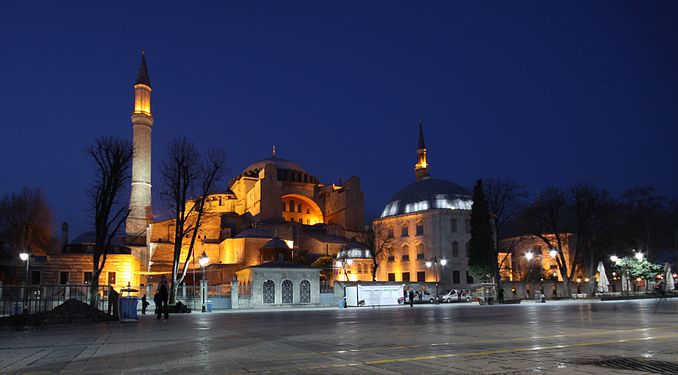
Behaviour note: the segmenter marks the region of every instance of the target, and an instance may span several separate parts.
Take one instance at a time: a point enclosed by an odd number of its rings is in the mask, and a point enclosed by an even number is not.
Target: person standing
[[[413,307],[414,297],[414,292],[411,288],[409,291],[409,297],[410,307]]]
[[[169,286],[165,275],[162,274],[160,282],[158,286],[158,301],[160,305],[157,310],[157,320],[161,319],[161,315],[165,314],[164,315],[164,319],[167,320],[169,315],[168,310]]]
[[[498,302],[499,304],[503,304],[504,302],[504,289],[501,287],[500,287],[497,292]]]
[[[149,303],[146,298],[146,296],[145,294],[142,298],[142,315],[144,315],[146,314],[146,310],[149,305]]]

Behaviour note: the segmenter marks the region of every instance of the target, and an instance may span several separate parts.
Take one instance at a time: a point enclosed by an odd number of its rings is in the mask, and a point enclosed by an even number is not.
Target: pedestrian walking
[[[157,308],[157,320],[161,319],[161,315],[164,315],[164,319],[167,320],[169,315],[168,311],[169,286],[167,281],[166,276],[163,275],[158,286],[158,290],[157,295],[158,301],[160,304]]]
[[[146,296],[145,294],[142,298],[142,315],[144,315],[146,314],[146,310],[147,308],[150,304],[147,300]]]
[[[504,289],[500,287],[497,292],[498,302],[499,304],[503,304],[504,302]]]
[[[414,297],[414,292],[411,288],[409,291],[409,297],[410,307],[413,307]]]

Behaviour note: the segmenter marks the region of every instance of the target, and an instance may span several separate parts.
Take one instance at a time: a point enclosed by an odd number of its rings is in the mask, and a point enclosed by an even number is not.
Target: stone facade
[[[238,298],[239,302],[237,307],[234,304],[233,308],[259,308],[300,305],[320,305],[320,287],[319,278],[320,268],[306,267],[288,263],[270,262],[244,269],[237,272],[237,279],[239,287]]]
[[[34,272],[39,272],[39,285],[84,285],[89,283],[87,276],[91,277],[92,267],[92,254],[70,254],[66,253],[34,258],[30,266],[31,278],[35,277]],[[140,279],[139,275],[140,269],[140,264],[137,258],[130,254],[108,254],[104,268],[99,277],[99,286],[112,285],[117,291],[129,284],[133,286],[139,285]]]
[[[276,237],[285,241],[292,250],[293,258],[309,265],[320,256],[334,256],[351,239],[364,235],[364,224],[363,195],[358,177],[352,177],[342,184],[323,184],[295,163],[274,156],[252,164],[230,182],[229,189],[224,192],[210,195],[207,202],[207,213],[200,226],[196,246],[198,258],[203,250],[210,260],[208,269],[237,270],[260,264],[260,250],[264,243]],[[151,271],[168,272],[172,261],[174,220],[151,223],[149,251],[152,265]],[[218,274],[207,272],[210,285],[230,282],[232,275],[225,272],[218,272],[219,278],[210,277]],[[182,260],[187,256],[189,239],[186,239]],[[192,260],[188,268],[199,267]]]
[[[470,238],[470,210],[460,210],[435,209],[401,215],[384,217],[374,221],[375,232],[379,234],[377,241],[377,248],[385,248],[380,257],[377,278],[382,281],[436,282],[436,277],[441,284],[452,287],[460,288],[472,281],[467,278],[468,264],[468,249]],[[437,257],[439,265],[426,267],[426,261],[433,261]],[[440,265],[442,258],[447,261],[445,266]]]

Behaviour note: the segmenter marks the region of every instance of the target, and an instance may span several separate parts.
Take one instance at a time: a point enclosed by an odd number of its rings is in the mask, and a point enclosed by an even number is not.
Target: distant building
[[[453,182],[432,178],[428,171],[429,165],[427,160],[422,125],[420,120],[416,163],[415,170],[416,182],[404,187],[393,196],[384,209],[381,216],[373,222],[376,237],[375,252],[379,257],[378,281],[427,282],[436,282],[437,278],[441,284],[450,288],[463,286],[472,282],[468,274],[468,253],[470,237],[470,215],[472,203],[471,193]],[[446,263],[443,267],[441,263],[443,259]],[[427,262],[431,262],[431,267],[427,267]]]
[[[556,259],[550,254],[550,250],[542,239],[533,235],[523,235],[504,238],[499,241],[498,262],[500,266],[500,276],[502,280],[513,281],[539,281],[543,280],[558,281],[563,281]],[[561,234],[564,259],[569,269],[572,251],[576,246],[576,236],[571,233]],[[556,236],[552,234],[543,234],[550,241],[555,242]],[[582,270],[579,265],[577,271]],[[530,254],[529,260],[527,254]]]

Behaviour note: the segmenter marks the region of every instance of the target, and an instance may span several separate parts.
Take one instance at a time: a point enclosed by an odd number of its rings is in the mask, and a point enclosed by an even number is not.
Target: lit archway
[[[312,225],[320,223],[324,223],[323,215],[318,205],[312,200],[304,196],[297,194],[289,194],[281,197],[282,205],[282,216],[285,221],[292,221],[308,225]]]

